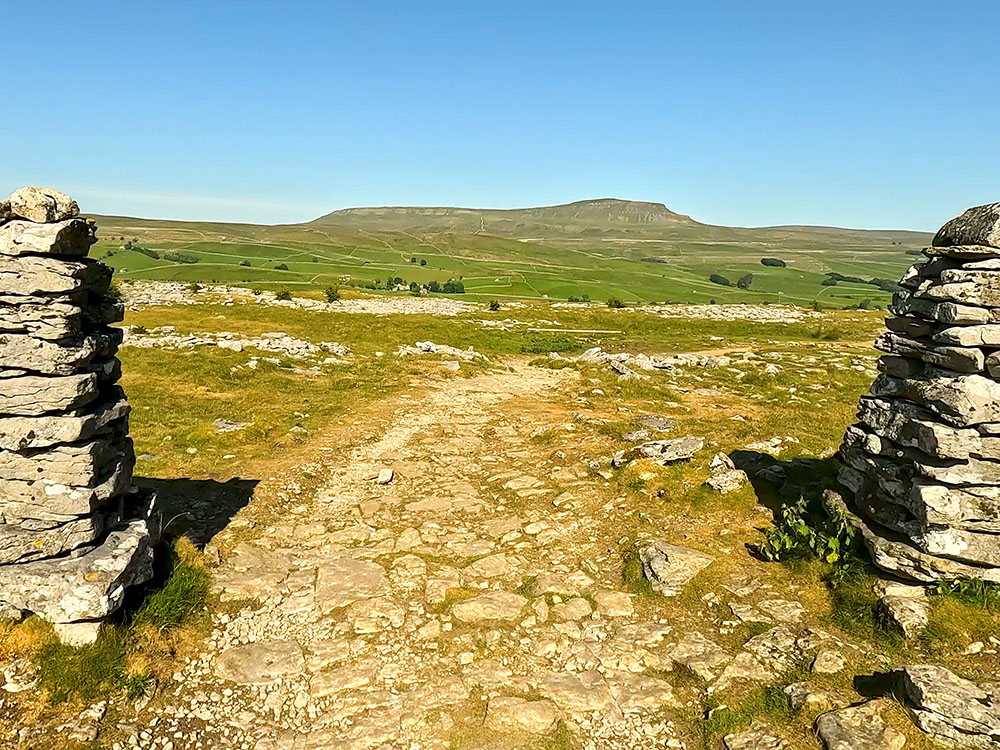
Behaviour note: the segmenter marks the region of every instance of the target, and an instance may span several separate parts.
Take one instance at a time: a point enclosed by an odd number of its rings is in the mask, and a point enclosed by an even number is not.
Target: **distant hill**
[[[302,288],[346,284],[371,285],[398,278],[423,284],[461,278],[470,298],[619,298],[629,302],[656,301],[698,302],[723,301],[817,303],[840,307],[864,302],[883,305],[890,299],[884,282],[896,280],[932,235],[904,230],[865,230],[815,226],[730,227],[702,223],[657,203],[605,198],[553,206],[513,209],[483,209],[452,207],[363,207],[334,211],[309,222],[285,225],[151,220],[108,216],[98,218],[100,242],[93,252],[116,268],[121,279],[171,279],[183,281],[220,281],[275,288]],[[786,266],[761,265],[761,258],[780,258]],[[738,288],[735,281],[752,274],[750,288]],[[154,252],[136,252],[134,245]]]
[[[439,207],[370,207],[343,209],[323,216],[309,223],[316,225],[333,225],[358,227],[370,230],[400,231],[448,232],[510,236],[590,235],[621,232],[628,233],[682,226],[701,226],[690,217],[670,211],[664,204],[614,199],[595,199],[553,206],[513,209],[486,209]]]

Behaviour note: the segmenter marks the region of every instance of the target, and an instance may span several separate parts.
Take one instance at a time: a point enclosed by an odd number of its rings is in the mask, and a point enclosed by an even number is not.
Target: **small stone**
[[[899,750],[905,745],[906,737],[886,723],[880,714],[887,701],[881,700],[868,702],[860,705],[836,710],[820,715],[816,721],[816,732],[827,750]]]
[[[821,648],[817,653],[812,663],[811,670],[819,674],[833,674],[842,671],[846,665],[846,661],[841,653],[835,649],[825,648]]]
[[[675,596],[681,592],[686,584],[702,570],[712,563],[715,558],[705,553],[688,548],[670,544],[661,540],[651,540],[640,546],[638,552],[645,576],[654,589],[665,596]]]

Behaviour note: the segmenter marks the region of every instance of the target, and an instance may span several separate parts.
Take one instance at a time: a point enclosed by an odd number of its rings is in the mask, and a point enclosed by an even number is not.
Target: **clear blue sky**
[[[5,4],[0,64],[5,79],[0,110],[0,193],[30,183],[71,191],[87,211],[160,217],[281,222],[304,220],[340,207],[389,204],[513,207],[609,196],[656,201],[706,222],[743,225],[798,223],[933,229],[966,206],[1000,200],[999,57],[994,41],[1000,14],[996,0],[824,2],[455,2],[49,2]]]

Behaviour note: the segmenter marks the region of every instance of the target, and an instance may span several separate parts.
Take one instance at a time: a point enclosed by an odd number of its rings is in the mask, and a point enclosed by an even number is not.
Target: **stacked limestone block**
[[[1000,582],[1000,203],[970,209],[942,227],[925,253],[928,259],[911,267],[900,281],[905,290],[895,295],[886,324],[888,329],[875,343],[884,354],[879,361],[880,374],[859,404],[858,422],[847,429],[841,452],[840,482],[849,490],[845,501],[831,492],[827,502],[850,514],[880,567],[920,581],[969,576]]]
[[[128,434],[128,404],[119,385],[120,365],[115,356],[122,330],[108,325],[122,320],[122,305],[109,296],[110,268],[85,256],[97,237],[93,222],[79,217],[77,202],[57,191],[23,187],[0,204],[0,611],[8,615],[30,610],[58,624],[96,621],[119,607],[126,586],[149,579],[152,561],[151,540],[147,527],[148,501],[130,491],[135,456]]]

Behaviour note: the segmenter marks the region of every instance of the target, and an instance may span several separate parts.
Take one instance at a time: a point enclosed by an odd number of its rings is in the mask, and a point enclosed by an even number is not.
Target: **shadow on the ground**
[[[259,479],[234,478],[224,482],[215,480],[182,478],[164,479],[137,477],[134,482],[141,490],[155,492],[157,497],[155,516],[151,522],[161,524],[161,533],[167,537],[186,536],[199,547],[203,546],[228,525],[233,516],[249,502]]]
[[[738,450],[729,455],[735,465],[746,472],[759,502],[773,512],[775,520],[780,519],[782,507],[802,496],[818,499],[824,490],[835,486],[838,463],[836,456],[825,458],[798,458],[782,460],[768,454],[747,450]]]
[[[853,679],[853,685],[858,694],[867,699],[875,699],[883,697],[890,697],[902,702],[905,691],[903,687],[900,672],[875,672],[869,675],[856,675]]]

